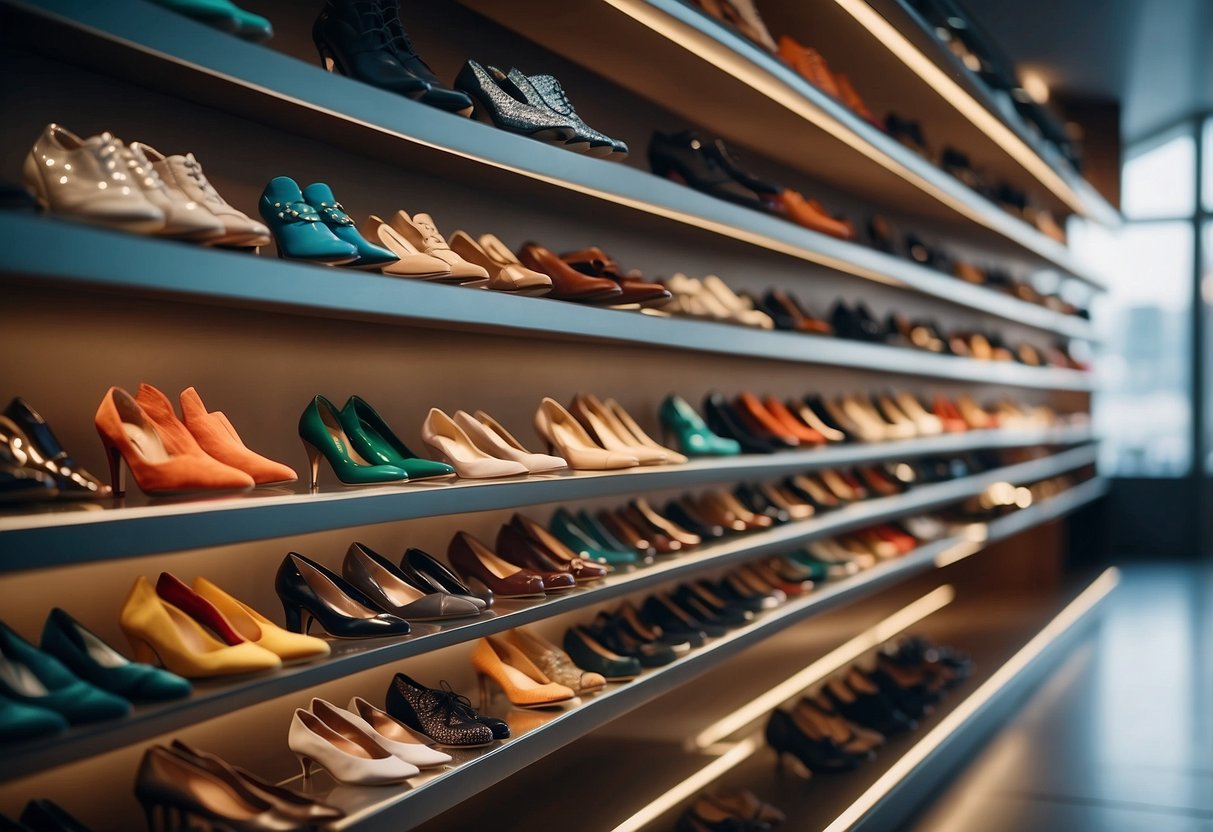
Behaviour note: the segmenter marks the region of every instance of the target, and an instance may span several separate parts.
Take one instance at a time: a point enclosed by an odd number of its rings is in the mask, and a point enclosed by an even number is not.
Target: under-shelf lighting
[[[637,832],[645,827],[758,752],[764,745],[761,736],[751,736],[735,743],[721,743],[723,739],[751,722],[805,688],[824,678],[895,635],[952,602],[956,592],[951,585],[943,585],[891,615],[825,656],[744,708],[708,728],[697,737],[693,744],[701,753],[718,755],[709,763],[658,797],[614,828],[613,832]]]
[[[955,589],[950,585],[943,585],[889,616],[823,656],[775,687],[709,726],[689,741],[688,746],[693,749],[707,749],[749,725],[774,708],[885,642],[897,634],[951,603],[955,597]]]
[[[999,118],[993,114],[932,61],[864,0],[834,0],[850,15],[927,84],[1026,170],[1075,211],[1085,216],[1090,216],[1087,207],[1071,186]]]
[[[967,199],[957,196],[907,167],[869,139],[862,136],[832,113],[817,105],[799,91],[728,46],[699,32],[646,0],[603,0],[609,5],[666,38],[672,43],[690,51],[829,134],[852,149],[974,222],[997,231],[1002,212],[979,211]],[[1029,157],[1041,170],[1038,176],[1050,175],[1058,186],[1070,193],[1077,210],[1081,210],[1081,202],[1061,179],[1025,145],[1020,142]],[[990,122],[1002,128],[1010,138],[1019,141],[1002,123],[986,112]],[[885,136],[872,128],[876,136]]]
[[[972,694],[959,704],[903,756],[899,759],[866,791],[834,820],[823,832],[844,832],[851,829],[890,793],[915,769],[977,713],[1021,672],[1034,661],[1055,641],[1099,604],[1119,584],[1119,571],[1114,567],[1106,570],[1059,613],[1034,637]]]
[[[985,548],[988,537],[988,526],[983,523],[972,523],[964,527],[960,534],[961,540],[955,545],[950,547],[937,555],[934,562],[935,568],[943,568],[973,555]]]

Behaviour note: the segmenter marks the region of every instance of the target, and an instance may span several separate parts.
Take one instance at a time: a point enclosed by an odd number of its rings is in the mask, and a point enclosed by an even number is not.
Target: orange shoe
[[[95,424],[107,453],[114,495],[124,494],[123,462],[130,470],[141,490],[152,495],[218,490],[244,491],[253,488],[253,479],[243,472],[217,461],[203,452],[183,425],[167,433],[161,430],[159,423],[124,389],[112,387],[102,400],[95,417]]]
[[[820,203],[805,198],[798,192],[786,189],[774,198],[776,204],[782,213],[790,220],[809,229],[842,239],[851,239],[855,236],[853,227],[848,221],[836,219],[825,212]]]
[[[248,474],[258,486],[290,483],[298,479],[296,472],[290,467],[257,454],[246,447],[228,418],[221,412],[208,412],[194,387],[189,387],[180,394],[180,404],[184,424],[203,451],[214,459]]]
[[[838,73],[833,76],[839,92],[840,100],[857,115],[883,131],[882,125],[856,91],[846,75]]]
[[[831,96],[841,100],[841,91],[823,56],[815,49],[803,46],[787,35],[779,37],[777,55],[809,82]]]
[[[763,402],[765,409],[785,428],[787,432],[795,436],[803,443],[821,445],[826,443],[826,438],[819,432],[798,419],[784,404],[772,396],[767,396]]]

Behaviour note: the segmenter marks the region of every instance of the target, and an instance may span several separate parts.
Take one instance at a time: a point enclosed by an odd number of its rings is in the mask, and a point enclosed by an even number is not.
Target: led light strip
[[[685,24],[644,0],[603,0],[609,5],[685,49],[692,52],[830,135],[879,165],[972,221],[1004,235],[997,222],[976,209],[966,200],[956,196],[910,169],[807,98],[800,92],[729,47]],[[1045,166],[1061,187],[1068,189],[1066,184]]]
[[[1000,119],[993,114],[932,61],[864,0],[834,0],[930,87],[1045,186],[1075,211],[1085,216],[1090,216],[1090,211],[1072,187],[1059,176],[1037,153]]]
[[[1101,602],[1119,584],[1119,570],[1110,567],[1049,622],[1046,626],[972,694],[964,700],[902,757],[898,760],[866,791],[822,832],[843,832],[852,828],[950,737],[1063,634]]]
[[[955,589],[950,585],[942,585],[839,646],[756,699],[705,728],[687,744],[690,749],[707,749],[749,725],[789,699],[885,642],[897,634],[951,603],[955,597]]]

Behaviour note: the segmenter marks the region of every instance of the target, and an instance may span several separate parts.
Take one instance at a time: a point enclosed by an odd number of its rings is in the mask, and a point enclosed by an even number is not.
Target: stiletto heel
[[[120,450],[113,444],[103,441],[110,473],[111,489],[113,495],[119,497],[124,496],[125,490],[125,473]]]
[[[487,676],[483,674],[477,674],[479,683],[480,697],[480,711],[487,711],[491,700],[491,692],[489,684],[489,680]]]
[[[301,754],[297,756],[301,767],[303,779],[306,780],[310,779],[311,775],[311,769],[313,762],[310,757]]]
[[[308,457],[310,473],[310,487],[313,491],[318,489],[318,476],[322,454],[320,450],[308,442],[302,441]]]

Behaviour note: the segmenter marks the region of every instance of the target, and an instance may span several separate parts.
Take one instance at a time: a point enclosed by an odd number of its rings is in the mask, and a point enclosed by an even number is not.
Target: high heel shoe
[[[638,559],[634,551],[622,548],[614,549],[607,546],[600,540],[566,509],[560,508],[554,513],[550,522],[550,532],[568,549],[584,559],[612,566],[621,566],[635,563]]]
[[[517,462],[525,466],[530,473],[540,473],[564,469],[569,466],[563,458],[553,455],[533,453],[528,450],[491,416],[483,411],[477,411],[474,418],[463,410],[455,412],[454,419],[455,423],[460,426],[477,447],[489,454],[498,458]]]
[[[294,713],[288,735],[288,746],[299,760],[305,781],[310,779],[313,763],[324,769],[338,782],[353,785],[369,786],[397,784],[419,773],[419,769],[396,756],[377,742],[375,738],[344,717],[339,710],[320,700],[312,700],[319,713],[297,708]]]
[[[515,476],[529,474],[528,468],[523,463],[507,459],[500,459],[480,449],[456,422],[444,412],[432,407],[422,426],[422,439],[451,463],[461,478],[491,478]]]
[[[0,622],[0,699],[56,713],[71,724],[78,724],[122,717],[130,712],[130,702],[77,677],[53,656],[35,647],[6,625]]]
[[[601,674],[579,668],[565,652],[533,631],[519,627],[506,632],[505,639],[524,654],[553,682],[565,686],[578,695],[594,692],[602,689],[607,682]]]
[[[189,679],[241,675],[279,668],[283,664],[277,655],[236,635],[236,643],[225,643],[219,640],[185,611],[160,597],[147,578],[139,576],[121,609],[119,624],[131,644],[134,660],[149,664],[159,663],[169,671]]]
[[[322,457],[327,460],[334,473],[341,482],[348,485],[381,484],[406,481],[409,475],[403,468],[367,458],[354,447],[344,429],[340,413],[330,401],[318,394],[306,407],[299,420],[299,435],[308,453],[312,489],[318,488],[319,464]]]
[[[797,712],[790,713],[776,708],[770,715],[764,732],[767,743],[777,754],[778,764],[782,766],[785,755],[792,757],[810,771],[846,771],[854,768],[867,757],[851,754],[841,748],[828,736]]]
[[[453,537],[448,547],[447,558],[453,568],[466,580],[474,579],[484,584],[498,597],[543,597],[545,593],[545,579],[535,572],[507,562],[474,537],[461,531]],[[572,577],[567,575],[568,583],[572,583]]]
[[[512,132],[552,144],[563,145],[573,138],[577,130],[576,125],[567,118],[552,110],[533,106],[512,96],[499,85],[506,77],[498,71],[499,79],[474,60],[468,59],[454,81],[456,89],[467,94],[475,104],[475,116],[505,131]]]
[[[681,464],[689,461],[686,456],[658,443],[642,430],[633,418],[616,400],[608,398],[603,403],[606,412],[612,415],[624,431],[623,438],[630,439],[637,445],[647,447],[665,453],[667,462],[673,464]]]
[[[332,265],[351,264],[359,258],[358,247],[339,238],[324,224],[321,216],[305,199],[297,183],[288,177],[278,176],[268,182],[259,201],[259,212],[274,237],[279,257]]]
[[[275,589],[283,605],[288,630],[306,635],[315,619],[330,635],[339,638],[362,638],[407,635],[411,628],[407,621],[395,615],[380,611],[372,601],[336,574],[303,556],[292,552],[284,558],[276,574]]]
[[[278,656],[285,665],[309,661],[328,656],[331,651],[327,642],[322,639],[301,634],[281,628],[256,610],[230,595],[215,584],[199,575],[192,582],[193,591],[214,606],[230,624],[238,635]]]
[[[671,394],[662,401],[659,414],[666,442],[674,445],[685,454],[692,456],[732,456],[741,453],[741,446],[736,440],[719,436],[710,430],[699,415],[683,398]]]
[[[205,453],[215,459],[249,475],[258,486],[282,485],[296,481],[298,477],[295,471],[287,466],[257,454],[246,447],[225,414],[221,412],[208,412],[194,387],[190,387],[180,393],[180,403],[183,423]]]
[[[491,608],[494,600],[493,593],[481,584],[475,589],[461,581],[449,568],[427,553],[417,548],[408,548],[402,558],[399,565],[401,570],[420,590],[445,592],[470,601],[481,610]]]
[[[634,457],[643,465],[666,464],[670,459],[670,454],[664,449],[653,446],[646,446],[636,443],[621,422],[592,394],[579,394],[574,397],[569,410],[582,424],[599,445],[606,449]]]
[[[149,415],[131,395],[121,388],[111,387],[102,400],[95,417],[95,425],[107,454],[113,492],[120,497],[124,492],[124,466],[130,470],[141,490],[150,495],[165,495],[204,491],[248,491],[255,484],[251,477],[206,455],[183,426],[178,436],[165,438]]]
[[[356,260],[345,265],[360,269],[378,269],[394,263],[399,259],[392,251],[384,247],[373,244],[359,233],[353,220],[337,200],[330,187],[324,183],[317,182],[306,186],[302,191],[303,198],[317,213],[324,224],[335,237],[353,246],[358,256]]]
[[[346,712],[347,717],[375,739],[383,747],[401,759],[421,769],[442,765],[451,761],[452,756],[429,746],[429,738],[413,730],[386,712],[377,708],[365,699],[356,696],[351,699]]]
[[[777,443],[753,433],[747,425],[739,419],[738,415],[724,397],[716,393],[708,393],[703,402],[703,412],[707,427],[718,436],[734,440],[745,453],[773,454],[779,446]]]
[[[43,472],[52,477],[61,497],[108,497],[111,493],[110,487],[102,483],[98,478],[79,466],[61,445],[46,420],[19,396],[10,401],[3,414],[19,432],[14,434],[24,441],[27,458],[24,465]]]
[[[251,802],[262,801],[283,817],[292,819],[303,825],[325,824],[344,817],[345,813],[341,810],[312,799],[292,790],[272,784],[241,768],[231,765],[215,755],[197,750],[175,738],[168,747],[158,747],[186,762],[203,769],[219,782],[234,791],[247,796]]]
[[[416,621],[444,620],[479,615],[480,609],[473,601],[442,592],[424,592],[416,588],[395,565],[363,544],[354,541],[350,546],[343,562],[342,573],[346,580],[375,603],[377,607],[407,620]]]
[[[555,400],[545,397],[536,412],[534,421],[537,433],[546,441],[551,452],[559,451],[560,456],[567,460],[572,468],[580,470],[605,470],[635,467],[641,464],[639,458],[629,453],[606,449],[596,444],[578,421]]]
[[[141,760],[135,782],[135,796],[144,808],[150,831],[192,828],[195,821],[218,825],[243,832],[273,832],[298,829],[299,821],[292,817],[280,815],[271,804],[244,790],[232,788],[206,768],[161,746],[153,746],[146,751]]]
[[[374,464],[389,465],[403,470],[411,481],[451,477],[455,475],[455,470],[452,466],[418,456],[396,435],[378,412],[361,397],[354,395],[347,400],[340,414],[340,420],[352,447],[360,454]]]
[[[488,682],[491,678],[500,687],[513,706],[526,708],[547,707],[575,698],[575,692],[566,686],[554,683],[543,674],[520,649],[505,641],[492,636],[478,640],[472,654],[472,665],[480,679],[481,693],[481,710],[487,710],[489,701]]]
[[[146,664],[130,661],[62,609],[53,608],[47,618],[41,636],[41,650],[55,657],[76,676],[101,689],[132,702],[157,702],[174,700],[188,696],[192,689],[189,682],[176,674]]]

